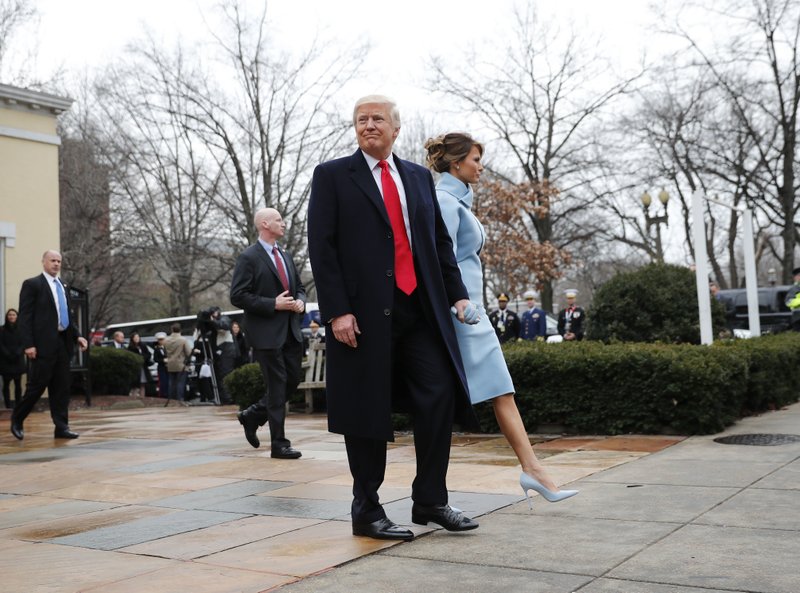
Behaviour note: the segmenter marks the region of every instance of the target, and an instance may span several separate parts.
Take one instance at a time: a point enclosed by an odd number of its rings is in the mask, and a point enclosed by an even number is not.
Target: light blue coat
[[[471,301],[479,307],[481,318],[477,325],[466,325],[453,318],[454,326],[465,369],[472,404],[514,392],[513,384],[496,334],[482,305],[483,300],[482,269],[479,254],[485,242],[484,228],[472,212],[473,193],[471,188],[448,173],[443,173],[436,187],[436,191],[443,219],[453,243],[455,256]]]

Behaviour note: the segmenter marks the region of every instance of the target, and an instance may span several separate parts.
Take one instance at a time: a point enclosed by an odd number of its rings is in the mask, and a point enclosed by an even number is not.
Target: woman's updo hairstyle
[[[482,156],[484,149],[482,144],[476,141],[468,134],[460,132],[451,132],[426,141],[424,147],[427,151],[426,160],[427,166],[438,173],[449,172],[451,164],[459,162],[468,156],[473,146],[477,147]]]

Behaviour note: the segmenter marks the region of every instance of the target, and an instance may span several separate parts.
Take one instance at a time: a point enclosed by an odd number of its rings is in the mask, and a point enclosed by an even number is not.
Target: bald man
[[[238,414],[238,418],[244,429],[246,439],[254,448],[261,446],[256,432],[259,427],[269,422],[272,458],[295,459],[301,457],[301,452],[291,447],[291,442],[286,438],[284,428],[287,395],[293,393],[300,381],[303,349],[301,322],[305,307],[306,293],[290,254],[280,247],[278,240],[284,236],[286,225],[277,209],[263,208],[255,212],[254,221],[259,235],[257,242],[246,249],[237,259],[230,290],[230,302],[244,311],[243,325],[253,350],[253,360],[259,363],[267,389],[264,398]]]
[[[11,432],[19,441],[24,438],[23,423],[43,393],[47,389],[51,417],[55,425],[54,438],[76,439],[78,434],[70,430],[68,422],[68,409],[70,393],[70,362],[76,342],[82,351],[88,347],[86,339],[81,337],[70,308],[69,293],[59,277],[62,261],[61,253],[49,249],[42,257],[43,273],[22,283],[19,301],[19,328],[25,354],[30,363],[25,394],[13,411],[11,419]]]

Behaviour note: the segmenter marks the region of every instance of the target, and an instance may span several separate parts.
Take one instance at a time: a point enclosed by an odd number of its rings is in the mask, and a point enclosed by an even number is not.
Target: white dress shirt
[[[413,247],[411,235],[406,195],[403,183],[394,160],[394,155],[390,155],[386,160],[389,165],[389,171],[397,187],[400,199],[406,233],[409,241],[409,246]],[[380,160],[373,157],[362,151],[362,152],[383,199],[383,192],[381,178],[382,171],[378,164]]]
[[[51,291],[52,296],[54,301],[58,319],[61,319],[60,313],[58,293],[56,287],[56,282],[61,282],[62,290],[63,290],[66,298],[66,289],[63,284],[58,277],[51,276],[45,272],[41,273],[47,281]],[[62,328],[59,322],[59,330],[62,331],[67,328]]]

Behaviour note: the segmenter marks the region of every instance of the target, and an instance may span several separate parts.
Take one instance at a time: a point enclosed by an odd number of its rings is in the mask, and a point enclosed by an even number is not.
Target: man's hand
[[[297,298],[294,302],[294,306],[293,311],[296,313],[303,313],[305,308],[305,302]]]
[[[82,337],[78,337],[77,341],[79,346],[80,351],[86,351],[88,347],[88,343],[86,339]]]
[[[355,316],[351,314],[346,314],[335,318],[331,321],[331,328],[337,341],[341,342],[353,348],[357,348],[357,336],[361,334]]]
[[[27,357],[32,360],[36,359],[37,355],[37,351],[36,347],[31,347],[26,349],[25,348],[24,352]]]
[[[571,332],[566,332],[564,336],[564,339],[568,341],[572,341],[575,340],[575,334]]]
[[[285,291],[276,297],[275,304],[275,310],[286,311],[296,311],[296,302],[294,298],[289,294],[289,291]]]
[[[478,323],[480,319],[480,315],[477,308],[467,299],[463,299],[458,301],[453,305],[456,310],[456,316],[461,323],[465,323],[471,325]]]

